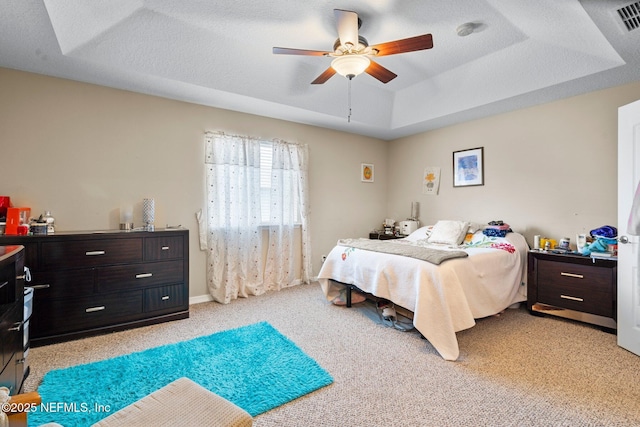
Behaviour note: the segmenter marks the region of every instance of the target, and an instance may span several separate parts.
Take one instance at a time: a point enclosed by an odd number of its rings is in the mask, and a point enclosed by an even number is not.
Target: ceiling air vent
[[[617,10],[618,13],[628,31],[634,30],[640,27],[640,2],[635,2],[628,5]]]

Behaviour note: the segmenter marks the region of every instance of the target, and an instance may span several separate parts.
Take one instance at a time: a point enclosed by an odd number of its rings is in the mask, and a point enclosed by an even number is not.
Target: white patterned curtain
[[[266,290],[277,290],[302,283],[310,283],[311,266],[309,236],[308,170],[308,151],[306,146],[279,141],[272,141],[271,193],[270,198],[268,228],[269,232],[267,256],[264,277]],[[300,277],[295,265],[295,259],[298,254],[301,258]],[[296,238],[296,228],[300,225],[299,240]]]
[[[222,303],[228,303],[233,299],[261,293],[263,288],[262,249],[260,205],[260,198],[255,196],[254,189],[260,189],[260,142],[252,139],[218,133],[207,133],[205,137],[205,160],[207,168],[207,284],[210,293],[215,300]]]
[[[307,171],[308,153],[306,146],[278,141],[262,142],[253,138],[209,132],[205,135],[207,174],[207,279],[209,292],[217,302],[227,303],[238,297],[246,297],[250,294],[259,295],[269,290],[277,290],[297,284],[310,282],[311,266],[309,234],[308,177]],[[266,257],[263,261],[263,244],[267,245]],[[267,164],[269,155],[272,159],[270,167],[260,168]],[[295,264],[298,258],[302,262],[299,271]],[[263,234],[263,228],[269,232]],[[261,152],[266,155],[261,159]]]

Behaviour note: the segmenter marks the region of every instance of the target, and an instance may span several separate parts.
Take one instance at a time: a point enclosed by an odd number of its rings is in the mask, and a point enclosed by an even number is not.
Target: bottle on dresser
[[[45,222],[47,225],[47,234],[53,234],[55,231],[55,220],[50,211],[45,211],[45,213],[42,218]]]

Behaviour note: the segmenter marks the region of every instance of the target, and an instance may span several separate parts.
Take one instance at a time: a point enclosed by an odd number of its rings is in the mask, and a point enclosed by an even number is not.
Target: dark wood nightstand
[[[399,235],[401,236],[383,234],[383,233],[374,232],[370,232],[369,237],[370,239],[379,240],[384,240],[397,239],[406,237],[407,236]]]
[[[528,255],[528,268],[527,307],[532,314],[549,314],[598,325],[611,332],[617,329],[617,259],[592,259],[591,257],[571,254],[557,254],[539,251],[530,251]]]

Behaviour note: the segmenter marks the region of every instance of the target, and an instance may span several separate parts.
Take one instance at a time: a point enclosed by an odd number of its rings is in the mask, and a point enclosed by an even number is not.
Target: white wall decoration
[[[440,178],[440,173],[441,169],[438,167],[428,167],[424,169],[423,180],[423,194],[433,195],[437,195],[439,190]]]

